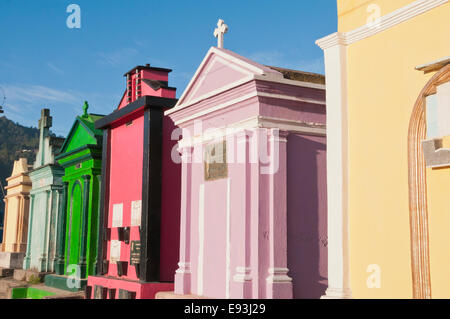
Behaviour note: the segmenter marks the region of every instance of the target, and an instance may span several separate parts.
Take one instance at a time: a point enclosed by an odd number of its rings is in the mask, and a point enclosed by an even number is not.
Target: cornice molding
[[[257,115],[233,124],[207,131],[200,135],[192,137],[183,137],[178,143],[179,149],[194,147],[195,145],[208,143],[225,138],[227,136],[231,136],[244,131],[251,131],[257,129],[279,129],[279,130],[295,134],[299,134],[311,136],[319,136],[326,137],[326,124],[308,122],[291,120]]]
[[[406,6],[392,12],[380,18],[379,22],[372,25],[364,25],[354,30],[344,33],[337,32],[316,41],[316,43],[320,48],[324,50],[337,45],[349,45],[384,31],[431,10],[449,2],[450,0],[418,0]]]

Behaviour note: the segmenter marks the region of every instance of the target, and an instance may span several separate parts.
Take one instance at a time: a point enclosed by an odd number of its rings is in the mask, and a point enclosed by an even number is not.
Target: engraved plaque
[[[141,221],[142,205],[142,201],[140,200],[136,201],[133,201],[131,205],[131,226],[141,226]]]
[[[115,263],[117,263],[120,259],[121,246],[121,242],[116,240],[112,240],[110,243],[110,262],[114,264]]]
[[[226,141],[214,144],[205,145],[204,158],[204,164],[205,180],[208,181],[226,178],[228,173],[227,165],[226,150]]]
[[[140,241],[132,241],[130,246],[130,265],[137,265],[140,263],[140,259],[141,245]]]
[[[121,204],[117,204],[113,205],[113,214],[112,227],[122,227],[123,219],[123,203],[119,203]]]

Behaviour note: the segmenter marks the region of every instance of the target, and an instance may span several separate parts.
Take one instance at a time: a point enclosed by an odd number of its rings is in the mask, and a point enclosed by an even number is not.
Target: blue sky
[[[230,28],[225,37],[225,48],[261,63],[307,71],[323,73],[323,54],[314,41],[337,30],[336,0],[179,0],[173,1],[135,0],[131,1],[119,0],[0,0],[0,85],[7,94],[5,116],[25,126],[37,126],[41,107],[50,108],[53,118],[53,131],[59,135],[66,136],[76,116],[82,113],[83,100],[89,101],[91,113],[109,114],[116,108],[125,88],[124,73],[135,66],[149,63],[153,66],[173,69],[168,83],[176,88],[179,97],[210,47],[218,44],[212,33],[219,18],[223,18]],[[81,6],[81,29],[69,29],[66,25],[67,16],[66,7],[73,3]]]

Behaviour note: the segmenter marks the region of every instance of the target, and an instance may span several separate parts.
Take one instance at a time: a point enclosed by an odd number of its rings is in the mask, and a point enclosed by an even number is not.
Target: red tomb
[[[127,88],[117,109],[111,114],[96,122],[96,127],[103,130],[103,165],[98,257],[103,262],[96,276],[89,276],[86,294],[89,299],[152,299],[158,291],[173,290],[174,273],[177,268],[179,250],[180,190],[180,165],[171,160],[171,152],[178,142],[170,138],[175,127],[171,119],[163,115],[164,111],[176,105],[176,89],[168,86],[168,76],[170,69],[147,66],[138,66],[125,74],[127,81]]]

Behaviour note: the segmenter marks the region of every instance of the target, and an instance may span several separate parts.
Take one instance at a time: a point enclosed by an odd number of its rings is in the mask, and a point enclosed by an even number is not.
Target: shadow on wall
[[[289,274],[293,279],[294,299],[317,299],[324,295],[328,285],[327,272],[327,209],[326,178],[326,137],[303,136],[293,134],[288,137],[288,213],[287,219],[288,243],[288,262]]]

